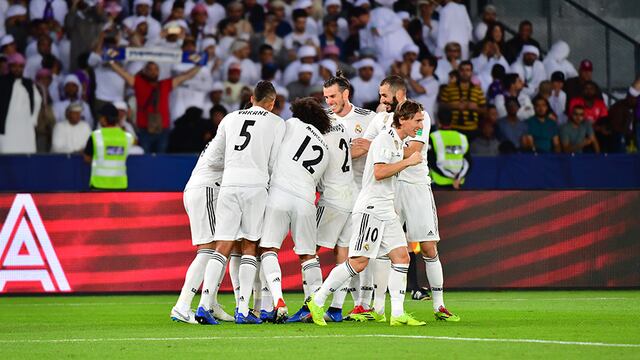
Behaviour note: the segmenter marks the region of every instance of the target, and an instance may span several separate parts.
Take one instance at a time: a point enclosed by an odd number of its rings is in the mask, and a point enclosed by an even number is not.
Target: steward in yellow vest
[[[102,127],[103,128],[93,131],[84,152],[85,161],[91,163],[91,170],[90,187],[94,189],[119,190],[127,189],[128,185],[126,162],[130,146],[134,143],[132,135],[122,130],[118,124],[118,112],[114,105],[109,103],[103,106],[99,112],[99,120]]]
[[[452,187],[457,190],[464,183],[466,174],[470,168],[471,160],[469,153],[469,144],[466,135],[451,129],[451,111],[443,108],[438,111],[439,125],[439,130],[430,134],[430,147],[428,153],[428,162],[430,170],[430,174],[433,184],[442,187]]]

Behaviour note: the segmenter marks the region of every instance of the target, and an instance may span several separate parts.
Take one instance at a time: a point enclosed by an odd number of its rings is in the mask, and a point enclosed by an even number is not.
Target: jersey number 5
[[[234,150],[238,151],[242,151],[243,150],[247,147],[249,143],[251,138],[251,134],[248,132],[248,128],[255,125],[256,121],[254,120],[245,120],[242,127],[240,132],[240,136],[246,137],[243,143],[239,145],[234,145]]]
[[[312,145],[311,149],[315,152],[315,151],[319,151],[319,155],[315,159],[311,159],[302,161],[302,166],[308,171],[312,174],[316,171],[312,166],[317,164],[321,162],[324,153],[322,147],[317,145]],[[308,145],[311,139],[309,136],[306,136],[303,142],[295,154],[292,159],[297,162],[300,158],[300,157],[304,152]]]

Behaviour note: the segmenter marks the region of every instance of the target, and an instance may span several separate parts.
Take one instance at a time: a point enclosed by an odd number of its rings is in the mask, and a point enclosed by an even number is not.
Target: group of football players
[[[184,285],[170,316],[174,321],[215,325],[220,321],[234,321],[239,324],[298,322],[312,321],[319,325],[343,321],[343,306],[348,292],[354,297],[354,307],[345,320],[386,322],[385,307],[387,290],[391,301],[390,325],[426,325],[403,310],[409,262],[408,244],[418,243],[425,263],[426,273],[431,289],[435,317],[440,320],[459,321],[459,317],[448,311],[443,302],[443,274],[437,248],[439,237],[437,217],[426,158],[431,120],[420,103],[407,99],[405,81],[396,75],[382,79],[379,90],[381,111],[376,113],[351,105],[349,98],[353,90],[349,82],[340,72],[324,83],[323,91],[328,110],[314,98],[299,98],[291,104],[292,118],[285,121],[271,112],[276,100],[276,91],[271,83],[262,81],[257,84],[251,99],[252,108],[231,112],[222,120],[215,137],[202,152],[184,191],[184,206],[189,217],[193,245],[197,247],[197,253],[187,272]],[[289,230],[294,243],[294,252],[300,259],[305,302],[295,314],[290,315],[284,298],[278,252]],[[228,266],[236,300],[234,316],[228,314],[217,301],[217,293]],[[336,265],[324,282],[317,252],[321,248],[333,249]],[[196,311],[191,311],[191,302],[202,284],[202,295]],[[323,305],[331,294],[332,301],[326,312]]]

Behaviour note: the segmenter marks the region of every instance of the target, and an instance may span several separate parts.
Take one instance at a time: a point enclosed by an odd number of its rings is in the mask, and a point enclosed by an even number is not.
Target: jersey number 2
[[[348,164],[349,156],[349,146],[344,138],[340,139],[339,147],[340,149],[345,151],[345,157],[344,162],[341,168],[344,173],[349,172],[350,168]]]
[[[242,151],[243,150],[247,147],[249,143],[251,138],[251,134],[248,132],[248,128],[255,125],[256,121],[254,120],[245,120],[242,127],[240,132],[240,136],[246,137],[243,143],[239,145],[234,145],[234,150],[238,151]]]
[[[312,166],[320,163],[323,157],[323,150],[321,146],[315,145],[311,147],[314,152],[318,150],[319,154],[315,159],[306,160],[302,161],[302,165],[309,173],[313,174],[315,171]],[[311,139],[309,136],[306,136],[303,142],[295,154],[292,159],[297,162],[300,158],[300,157],[304,152],[308,145]]]

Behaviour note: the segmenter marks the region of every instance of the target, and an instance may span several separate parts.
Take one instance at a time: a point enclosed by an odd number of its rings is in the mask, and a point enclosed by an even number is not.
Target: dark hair
[[[463,66],[469,65],[470,66],[471,66],[472,71],[473,69],[473,63],[471,61],[467,60],[460,62],[459,66],[458,64],[458,69],[459,69]]]
[[[260,55],[261,54],[265,51],[269,50],[274,51],[274,48],[270,45],[265,43],[260,46],[258,51]]]
[[[495,42],[495,39],[493,39],[493,29],[497,27],[501,29],[503,35],[501,40],[500,43],[496,43],[498,46],[502,46],[505,42],[506,35],[505,26],[501,23],[496,21],[490,24],[489,25],[486,32],[483,42],[488,40],[489,41],[493,41]]]
[[[516,73],[507,73],[503,78],[503,85],[504,89],[508,91],[512,85],[516,83],[519,77],[520,76]]]
[[[182,0],[175,0],[172,6],[172,10],[174,10],[178,8],[180,8],[184,9],[185,7],[185,2]]]
[[[328,15],[323,18],[323,26],[325,26],[331,22],[337,22],[339,18],[339,16],[333,15]]]
[[[394,113],[393,118],[393,125],[399,128],[401,119],[406,120],[413,118],[415,114],[424,110],[422,104],[413,100],[407,99],[407,100],[398,105]]]
[[[544,97],[540,95],[536,95],[532,100],[532,104],[535,106],[538,101],[544,101],[547,107],[547,113],[543,115],[548,116],[552,111],[552,109],[548,100]]]
[[[294,22],[299,18],[303,17],[307,18],[309,16],[306,10],[302,9],[297,9],[292,12],[292,18]]]
[[[100,108],[99,112],[99,116],[104,117],[108,125],[113,125],[117,124],[119,119],[118,116],[118,111],[112,103],[107,103]]]
[[[401,77],[397,75],[390,75],[385,78],[381,81],[380,86],[387,85],[391,88],[392,92],[394,93],[401,89],[405,91],[407,90],[407,87],[404,79]]]
[[[517,107],[520,108],[520,105],[517,99],[518,98],[512,97],[506,97],[505,102],[505,109],[509,107],[509,105],[513,104]]]
[[[576,109],[580,109],[584,111],[585,109],[586,108],[582,105],[574,105],[574,107],[572,109],[571,113],[574,114]]]
[[[358,17],[369,13],[369,10],[365,8],[361,7],[352,7],[348,14],[348,17]]]
[[[519,29],[522,29],[522,27],[527,26],[527,25],[533,27],[532,23],[530,23],[532,22],[528,20],[524,20],[522,21],[521,21],[519,25]]]
[[[565,80],[565,76],[563,72],[559,71],[556,71],[551,74],[551,81],[554,82],[558,81],[559,82],[564,82]]]
[[[437,112],[438,122],[443,126],[447,126],[451,125],[452,119],[452,114],[451,110],[445,107],[439,107],[438,114]]]
[[[226,116],[228,112],[226,108],[223,106],[219,104],[213,106],[212,107],[209,112],[211,118],[214,112],[219,112],[223,113],[224,116]]]
[[[265,64],[262,66],[261,73],[261,79],[263,80],[267,80],[274,79],[276,74],[278,70],[277,66],[274,64]]]
[[[427,56],[422,60],[427,60],[432,67],[434,68],[434,72],[436,71],[438,63],[438,59],[435,57],[431,55]]]
[[[292,116],[299,119],[303,122],[311,125],[318,129],[322,135],[329,132],[331,127],[331,120],[321,105],[315,98],[309,97],[305,97],[303,98],[299,98],[293,101],[290,108],[292,112]]]
[[[222,34],[224,29],[229,25],[234,23],[230,20],[231,19],[225,18],[218,22],[217,29],[219,34]]]
[[[262,101],[266,99],[271,100],[275,100],[276,96],[276,91],[272,83],[268,81],[259,81],[256,85],[254,91],[254,100],[258,102]]]
[[[494,64],[491,70],[491,74],[492,78],[495,78],[501,80],[505,77],[506,71],[506,70],[503,65],[499,64]]]
[[[346,90],[351,90],[351,85],[349,81],[344,75],[343,71],[342,70],[338,70],[335,76],[333,76],[324,82],[323,87],[326,88],[330,87],[334,85],[338,85],[340,92],[342,92]]]

